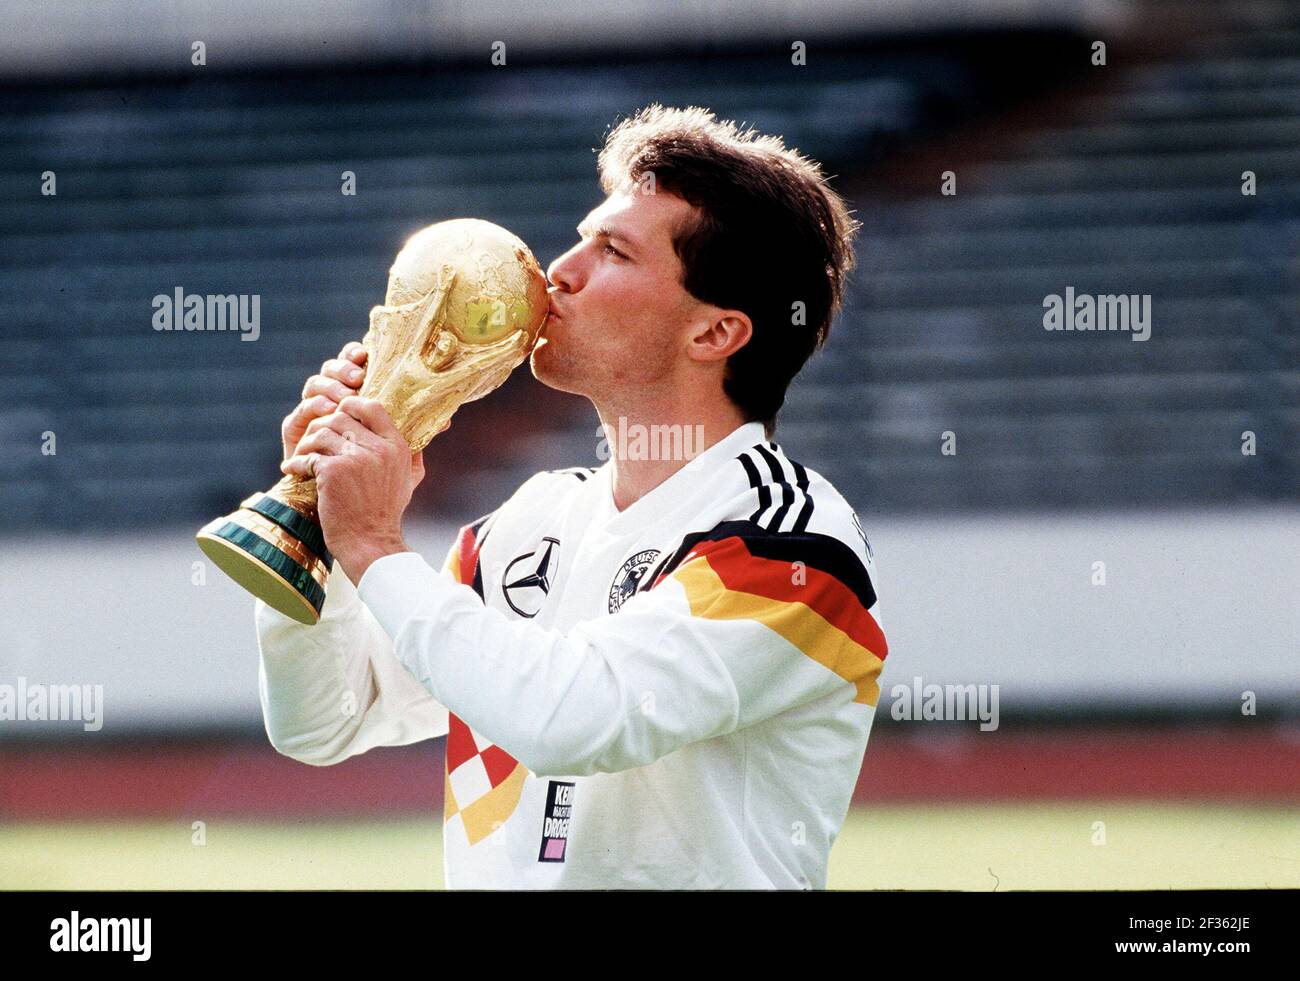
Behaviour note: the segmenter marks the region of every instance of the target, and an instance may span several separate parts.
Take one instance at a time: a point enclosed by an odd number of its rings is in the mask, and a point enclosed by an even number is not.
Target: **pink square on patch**
[[[566,844],[566,839],[551,839],[546,843],[545,856],[546,860],[557,860],[563,858]]]

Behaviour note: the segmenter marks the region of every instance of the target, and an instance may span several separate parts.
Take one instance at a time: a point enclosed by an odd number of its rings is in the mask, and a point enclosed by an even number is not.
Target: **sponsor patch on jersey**
[[[502,590],[505,600],[512,610],[523,617],[532,618],[538,614],[548,595],[558,566],[556,554],[560,544],[558,539],[547,536],[532,550],[515,557],[507,567],[502,578]]]
[[[658,549],[646,549],[636,553],[625,561],[613,580],[609,592],[608,608],[610,613],[616,612],[630,596],[635,593],[660,553]]]
[[[551,780],[548,787],[544,821],[538,862],[565,862],[572,806],[572,798],[574,783]]]

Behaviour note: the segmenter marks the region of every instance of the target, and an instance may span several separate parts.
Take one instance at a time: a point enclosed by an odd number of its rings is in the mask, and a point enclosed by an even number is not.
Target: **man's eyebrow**
[[[637,239],[631,237],[618,228],[614,228],[605,223],[601,223],[593,229],[591,224],[584,222],[577,226],[578,233],[583,236],[591,235],[596,237],[615,238],[634,246],[638,245]]]

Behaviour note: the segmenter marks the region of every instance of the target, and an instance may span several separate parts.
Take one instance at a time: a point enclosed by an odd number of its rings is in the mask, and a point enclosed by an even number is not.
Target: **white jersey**
[[[257,602],[263,708],[269,740],[281,752],[310,764],[329,765],[377,746],[406,744],[446,734],[444,860],[449,889],[647,888],[824,889],[830,849],[844,822],[873,721],[886,645],[879,622],[873,554],[851,507],[824,477],[790,460],[755,421],[742,425],[620,513],[613,503],[610,466],[539,472],[494,512],[463,528],[440,574],[414,552],[388,556],[372,564],[356,589],[336,565],[320,623],[307,628]]]

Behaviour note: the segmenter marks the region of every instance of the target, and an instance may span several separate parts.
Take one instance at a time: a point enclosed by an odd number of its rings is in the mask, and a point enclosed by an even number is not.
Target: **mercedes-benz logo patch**
[[[636,553],[624,563],[612,582],[609,592],[608,612],[616,612],[630,596],[636,592],[643,578],[650,570],[656,558],[661,554],[658,549],[646,549]]]
[[[560,544],[558,539],[549,536],[543,538],[538,547],[513,559],[507,567],[502,579],[502,587],[504,598],[512,610],[521,616],[532,618],[538,614],[549,592],[556,564],[553,554]]]

